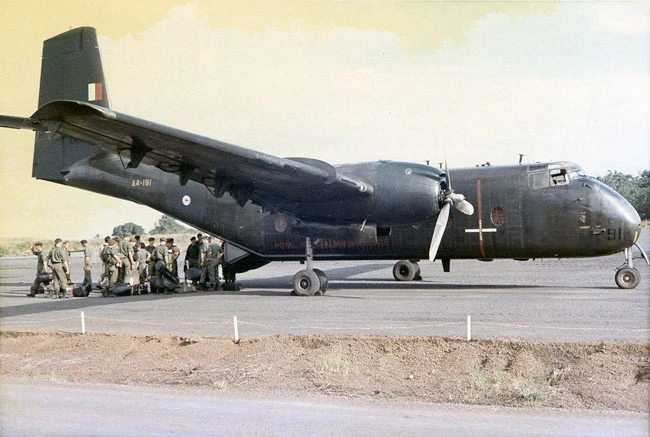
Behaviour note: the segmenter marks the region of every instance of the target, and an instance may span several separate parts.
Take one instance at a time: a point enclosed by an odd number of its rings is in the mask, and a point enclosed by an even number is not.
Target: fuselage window
[[[549,174],[548,170],[542,170],[544,171],[530,172],[528,175],[528,185],[532,188],[538,189],[541,188],[545,188],[549,186]]]
[[[496,226],[500,226],[504,224],[505,223],[506,215],[505,210],[501,207],[498,206],[491,210],[491,215],[490,215],[492,223]]]

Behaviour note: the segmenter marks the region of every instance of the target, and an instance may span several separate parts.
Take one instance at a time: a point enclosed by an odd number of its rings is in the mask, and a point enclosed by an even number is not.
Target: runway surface
[[[421,262],[423,281],[400,284],[392,279],[392,262],[316,262],[317,266],[329,275],[330,288],[324,297],[290,297],[293,274],[302,268],[298,263],[275,263],[237,276],[244,289],[239,292],[198,292],[183,294],[134,296],[106,299],[94,291],[88,298],[52,299],[25,297],[35,273],[36,258],[0,258],[0,317],[2,330],[79,332],[81,328],[80,314],[83,310],[87,331],[144,335],[220,336],[233,335],[233,317],[237,316],[240,336],[248,338],[281,334],[320,334],[466,337],[467,333],[467,316],[471,316],[471,333],[473,338],[513,338],[546,341],[641,341],[650,339],[650,269],[639,259],[635,264],[642,274],[641,284],[634,290],[622,290],[616,287],[613,277],[617,266],[623,262],[622,254],[599,258],[526,261],[498,260],[488,263],[471,260],[452,261],[452,272],[443,274],[440,263]],[[81,254],[73,254],[72,279],[78,283],[82,280]],[[644,231],[642,242],[648,253],[648,232]]]
[[[317,262],[316,266],[329,274],[330,288],[323,297],[290,297],[293,274],[302,267],[295,263],[276,263],[239,276],[242,292],[199,292],[162,296],[150,295],[105,299],[96,291],[89,298],[53,299],[25,297],[35,274],[36,258],[0,258],[0,330],[80,333],[82,311],[87,331],[141,335],[233,336],[233,316],[238,318],[239,335],[244,339],[281,334],[317,334],[466,337],[468,314],[471,318],[472,338],[513,338],[552,342],[646,341],[650,340],[650,277],[648,268],[637,259],[636,264],[643,276],[640,286],[633,290],[619,290],[614,283],[614,269],[624,261],[622,254],[597,259],[477,262],[473,261],[452,261],[452,273],[443,273],[440,263],[421,262],[423,282],[399,283],[392,280],[392,262]],[[648,435],[647,415],[621,412],[497,408],[431,404],[395,403],[387,405],[341,399],[307,399],[248,397],[211,391],[157,388],[59,384],[53,382],[3,381],[0,392],[0,435],[187,435],[304,435],[538,435]],[[81,257],[75,253],[72,264],[74,282],[82,281]],[[648,231],[643,233],[643,246],[648,253]]]

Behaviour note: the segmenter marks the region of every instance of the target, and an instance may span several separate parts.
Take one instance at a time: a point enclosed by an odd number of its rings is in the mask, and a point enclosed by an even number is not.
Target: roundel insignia
[[[287,227],[287,220],[285,215],[283,214],[278,214],[276,218],[275,219],[274,225],[275,229],[278,233],[281,233],[285,231]]]
[[[184,195],[182,199],[182,202],[184,206],[189,206],[191,202],[191,199],[189,195]]]

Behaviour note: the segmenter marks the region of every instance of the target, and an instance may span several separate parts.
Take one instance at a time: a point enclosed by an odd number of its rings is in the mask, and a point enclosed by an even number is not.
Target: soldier
[[[31,249],[32,253],[38,257],[37,266],[37,273],[33,284],[30,289],[30,293],[27,294],[28,297],[35,297],[37,291],[41,283],[45,283],[48,288],[49,281],[44,281],[42,275],[48,274],[48,268],[47,264],[48,258],[48,254],[43,250],[43,246],[41,242],[36,242]],[[51,288],[48,293],[51,295]]]
[[[118,283],[128,282],[129,278],[128,276],[131,270],[135,269],[135,261],[133,257],[134,251],[132,243],[130,242],[131,238],[131,233],[124,233],[118,247],[118,257],[120,258],[121,266],[119,270]]]
[[[165,292],[164,281],[164,272],[167,268],[168,258],[168,252],[171,248],[171,244],[170,240],[167,240],[161,236],[160,240],[160,244],[156,248],[153,255],[154,269],[155,270],[156,282],[155,293],[157,294],[160,292]]]
[[[82,284],[83,288],[87,286],[92,287],[92,271],[95,258],[95,253],[92,247],[88,244],[87,240],[84,239],[79,242],[84,250],[84,278]]]
[[[199,283],[199,288],[203,290],[207,290],[208,288],[206,282],[209,278],[209,257],[210,249],[207,236],[201,236],[200,249],[200,259],[201,275]]]
[[[171,245],[168,261],[168,268],[171,272],[174,277],[178,278],[178,259],[180,256],[180,250],[174,243],[174,238],[169,238]]]
[[[98,288],[101,288],[101,285],[104,285],[105,281],[107,281],[108,274],[107,263],[103,260],[105,260],[105,252],[107,248],[110,237],[106,236],[102,245],[99,251],[100,260],[102,261],[102,273],[100,277],[100,280],[98,284]]]
[[[214,237],[208,237],[209,245],[208,268],[208,274],[209,278],[210,286],[209,290],[217,290],[219,287],[219,283],[220,279],[218,270],[220,261],[222,254],[221,241]]]
[[[198,246],[196,237],[191,237],[190,244],[186,250],[185,265],[187,269],[193,268],[195,267],[199,267],[200,251],[199,244]]]
[[[139,276],[139,281],[141,285],[145,283],[147,279],[147,269],[149,261],[151,257],[148,251],[137,242],[135,245],[135,251],[134,258],[137,264],[137,269]]]
[[[117,240],[113,238],[109,239],[107,247],[103,250],[103,260],[106,264],[108,283],[107,288],[102,290],[102,296],[106,298],[110,296],[117,282],[119,273],[118,269],[121,265],[121,260],[118,255],[119,249]]]
[[[65,251],[66,255],[66,261],[68,264],[68,269],[66,273],[66,285],[72,283],[71,280],[70,267],[69,269],[70,264],[71,252],[69,246],[69,241],[66,240],[62,242],[62,246]]]
[[[148,277],[150,278],[154,276],[155,274],[154,268],[155,262],[155,260],[153,260],[153,254],[156,248],[155,245],[155,239],[154,237],[150,237],[149,239],[148,237],[148,245],[143,248],[149,253],[148,272]]]
[[[67,274],[69,274],[68,255],[66,251],[62,246],[62,239],[56,238],[54,242],[54,246],[51,250],[49,256],[50,261],[53,274],[54,286],[53,284],[54,289],[53,298],[61,297],[59,298],[67,297],[66,290],[67,278]],[[61,295],[61,290],[63,290]]]

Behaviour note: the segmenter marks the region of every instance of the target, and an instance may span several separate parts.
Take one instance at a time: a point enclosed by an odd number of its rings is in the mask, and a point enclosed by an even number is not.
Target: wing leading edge
[[[367,196],[373,192],[372,186],[367,182],[337,174],[336,169],[323,161],[301,158],[281,158],[155,123],[80,101],[56,101],[44,105],[28,119],[4,120],[8,127],[44,130],[44,126],[53,134],[60,134],[92,144],[120,156],[127,168],[135,168],[142,164],[155,166],[164,171],[178,174],[180,183],[184,185],[190,179],[205,185],[218,197],[229,191],[242,207],[249,200],[270,210],[281,210],[292,212],[292,204],[315,203],[353,198],[357,196]]]

